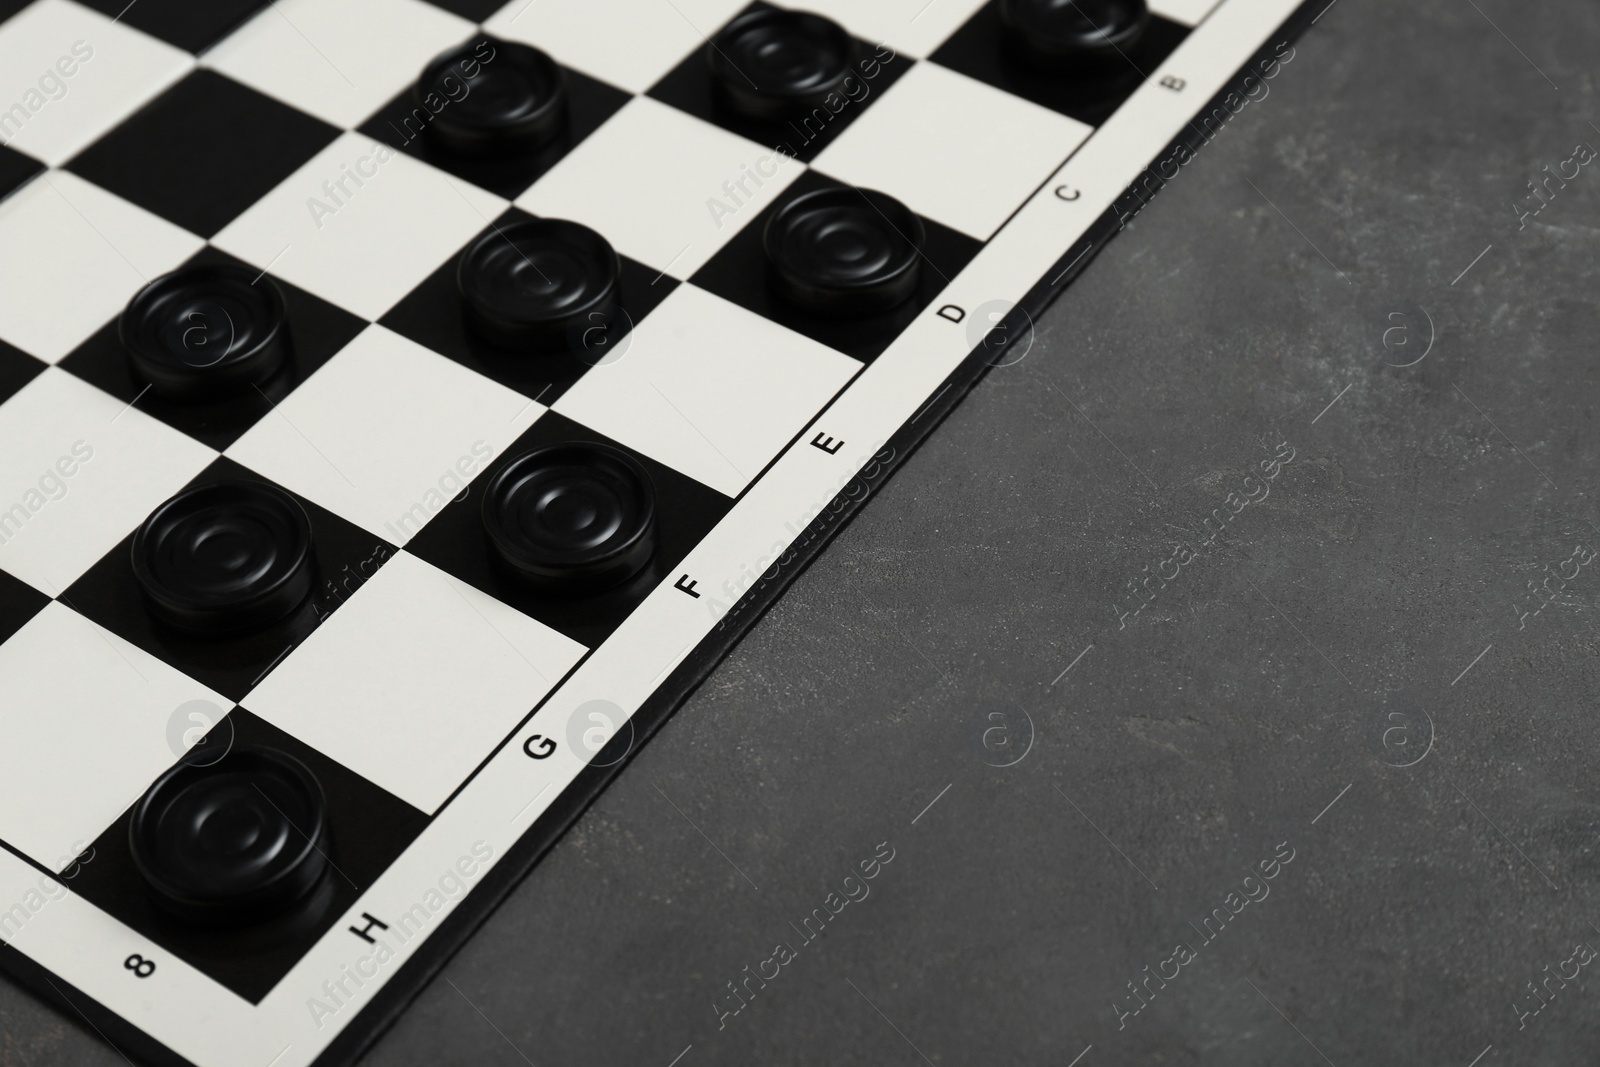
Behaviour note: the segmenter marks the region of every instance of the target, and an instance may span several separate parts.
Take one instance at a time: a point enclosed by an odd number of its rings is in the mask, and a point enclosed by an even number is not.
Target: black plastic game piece
[[[323,789],[309,769],[288,754],[264,747],[241,747],[205,764],[187,759],[158,779],[137,803],[129,825],[132,859],[161,910],[187,921],[205,925],[236,925],[262,920],[289,909],[313,890],[328,868],[328,816]]]
[[[865,315],[887,310],[909,298],[917,290],[925,230],[919,217],[899,201],[881,192],[852,188],[825,188],[793,198],[769,219],[763,238],[771,285],[784,299],[806,310],[829,316]]]
[[[1127,53],[1138,43],[1151,19],[1146,0],[1000,0],[999,11],[1015,53],[1038,67],[1044,67],[1068,76],[1075,74],[1092,75],[1128,65]]]
[[[183,401],[206,400],[243,391],[272,377],[289,357],[291,349],[283,294],[271,278],[234,265],[216,264],[183,268],[153,280],[133,297],[119,319],[119,337],[137,373],[161,396]]]
[[[760,120],[776,120],[821,106],[830,94],[841,92],[855,64],[857,45],[845,29],[831,20],[812,13],[764,8],[736,18],[710,41],[706,54],[720,102],[741,115]]]
[[[467,320],[480,336],[496,345],[547,352],[575,349],[589,328],[607,329],[618,308],[620,262],[613,248],[600,234],[578,223],[559,219],[531,219],[488,232],[463,253],[457,272],[457,283]]]
[[[516,457],[496,474],[487,487],[482,510],[483,524],[494,552],[516,577],[546,592],[595,592],[618,585],[645,568],[656,550],[655,491],[648,473],[634,458],[610,446],[575,442],[542,447]]]
[[[567,80],[564,70],[546,53],[530,46],[487,38],[478,38],[440,55],[427,65],[413,89],[415,104],[431,117],[424,128],[430,144],[439,151],[467,157],[507,157],[529,152],[553,140],[565,127],[567,119]]]
[[[202,632],[236,632],[259,628],[281,619],[295,609],[309,594],[313,579],[312,534],[310,520],[299,502],[285,491],[261,482],[231,481],[199,486],[183,491],[157,508],[135,534],[132,544],[132,567],[152,613],[171,626]]]

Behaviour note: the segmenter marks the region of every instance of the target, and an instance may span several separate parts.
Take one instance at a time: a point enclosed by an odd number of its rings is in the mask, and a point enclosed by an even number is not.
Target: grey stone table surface
[[[423,1065],[1098,1064],[1594,1064],[1600,1051],[1600,985],[1586,945],[1600,946],[1597,600],[1596,424],[1600,168],[1572,162],[1579,143],[1600,144],[1594,71],[1600,7],[1502,0],[1337,0],[1269,88],[1159,194],[1042,320],[1025,359],[993,370],[557,846],[363,1061],[375,1067]],[[122,1063],[83,1025],[0,983],[0,1065]],[[1576,170],[1543,201],[1529,198],[1530,179]],[[847,900],[809,941],[802,920]],[[1214,540],[1202,525],[1215,509],[1234,517]],[[865,860],[876,878],[845,883]]]

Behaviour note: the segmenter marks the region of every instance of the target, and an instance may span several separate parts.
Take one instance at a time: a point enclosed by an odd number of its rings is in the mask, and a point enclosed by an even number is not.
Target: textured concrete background
[[[1512,206],[1535,173],[1600,140],[1592,70],[1600,7],[1491,0],[1339,0],[1260,100],[1187,167],[1048,314],[1026,359],[991,373],[509,900],[366,1059],[370,1065],[967,1064],[1593,1064],[1600,1049],[1600,979],[1572,961],[1578,941],[1600,946],[1595,617],[1600,561],[1572,576],[1575,545],[1600,546],[1594,498],[1599,165],[1586,167],[1521,231]],[[0,1065],[123,1062],[77,1023],[0,984]],[[792,929],[884,841],[894,858],[811,944]],[[1285,441],[1295,457],[1210,547],[1199,524],[1234,492],[1260,494],[1259,466]],[[757,969],[785,941],[797,956],[736,1015],[725,984]],[[1179,942],[1194,956],[1140,1011],[1127,983],[1164,968]],[[1197,552],[1135,617],[1132,583],[1164,571],[1183,541]],[[1259,894],[1208,941],[1202,919]],[[1294,858],[1269,882],[1244,880],[1276,851]],[[1558,572],[1547,607],[1528,590]]]

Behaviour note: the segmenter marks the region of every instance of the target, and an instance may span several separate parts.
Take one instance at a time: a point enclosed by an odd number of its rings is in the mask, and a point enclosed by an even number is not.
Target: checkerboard
[[[704,54],[708,37],[746,8],[745,0],[51,0],[0,2],[0,694],[0,964],[134,1056],[167,1064],[336,1065],[357,1055],[822,545],[988,366],[1010,357],[1039,312],[1148,195],[1200,151],[1254,77],[1288,59],[1288,39],[1317,12],[1292,0],[1151,0],[1155,19],[1126,71],[1090,97],[1031,89],[995,58],[996,0],[808,0],[859,38],[874,71],[842,110],[775,143],[711,107]],[[154,914],[130,865],[128,809],[191,746],[270,744],[311,768],[327,791],[334,871],[315,916],[230,931],[192,931]],[[187,486],[239,478],[273,483],[301,502],[314,529],[318,587],[300,611],[265,632],[209,642],[176,637],[149,618],[127,565],[132,534],[156,506]],[[490,567],[477,517],[483,485],[506,456],[572,439],[617,446],[645,466],[659,493],[660,542],[648,581],[576,601],[509,589]],[[619,252],[626,332],[592,360],[499,360],[466,332],[453,286],[459,254],[490,228],[528,217],[571,218],[603,234]],[[148,281],[188,263],[234,264],[276,281],[287,301],[295,362],[286,385],[228,404],[180,405],[147,394],[118,343],[117,315]],[[859,326],[795,313],[761,284],[761,227],[786,196],[842,185],[886,191],[919,215],[927,233],[921,287],[902,314]],[[554,151],[500,165],[442,160],[406,132],[410,86],[432,56],[484,35],[545,50],[568,76],[571,129]]]

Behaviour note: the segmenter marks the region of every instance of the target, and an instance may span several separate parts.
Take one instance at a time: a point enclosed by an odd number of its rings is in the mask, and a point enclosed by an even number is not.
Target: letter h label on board
[[[388,925],[367,912],[363,912],[361,917],[367,921],[364,927],[350,926],[348,930],[369,943],[376,943],[370,932],[374,927],[384,930],[389,929]]]

